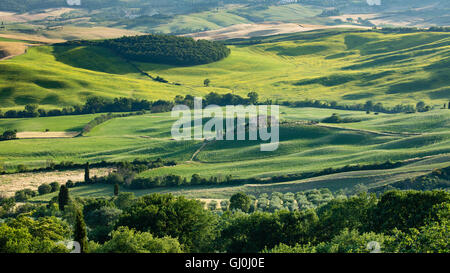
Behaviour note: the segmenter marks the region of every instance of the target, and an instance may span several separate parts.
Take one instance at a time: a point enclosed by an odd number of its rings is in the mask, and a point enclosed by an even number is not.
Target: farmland
[[[434,110],[426,113],[406,114],[367,114],[361,111],[349,111],[329,109],[281,107],[280,145],[278,150],[269,154],[259,151],[259,141],[222,141],[206,144],[191,161],[192,156],[203,145],[201,141],[175,141],[171,139],[170,130],[174,120],[169,113],[151,114],[112,119],[96,127],[89,133],[81,137],[62,139],[23,139],[0,142],[0,156],[3,166],[7,169],[22,164],[31,167],[44,167],[50,159],[54,162],[68,161],[77,163],[90,162],[132,160],[137,158],[154,160],[159,157],[177,161],[177,166],[160,168],[139,173],[139,177],[152,177],[173,174],[189,178],[194,174],[198,174],[202,177],[224,177],[231,174],[233,178],[267,177],[286,174],[319,171],[329,168],[336,168],[357,163],[369,164],[383,162],[387,160],[397,161],[414,159],[404,167],[392,170],[381,176],[386,171],[369,171],[339,174],[304,180],[272,185],[228,187],[201,187],[137,191],[136,193],[159,192],[185,193],[192,197],[205,198],[227,197],[231,193],[242,190],[249,192],[256,191],[268,192],[272,189],[310,189],[316,187],[327,187],[335,190],[351,187],[358,184],[377,185],[394,182],[409,177],[414,177],[447,165],[450,148],[448,125],[449,119],[448,110]],[[81,124],[92,119],[93,115],[33,118],[37,131],[47,128],[51,131],[71,131],[81,128]],[[318,122],[334,113],[338,113],[343,116],[358,119],[363,121],[336,125],[332,128],[325,124],[308,125],[303,123],[311,121]],[[5,119],[0,121],[19,130],[30,130],[26,119],[9,120]],[[105,186],[98,185],[94,187],[92,192],[83,188],[75,189],[74,193],[97,195],[112,190]],[[376,124],[390,124],[386,127],[376,126]],[[411,119],[416,121],[411,125]],[[429,122],[436,119],[436,123]]]
[[[170,130],[175,119],[167,113],[118,118],[107,121],[81,137],[70,138],[72,132],[80,132],[86,124],[100,114],[71,116],[7,119],[0,119],[0,125],[3,130],[17,130],[20,139],[0,143],[0,162],[3,169],[12,171],[21,164],[35,169],[42,167],[49,161],[75,163],[163,158],[178,161],[178,166],[140,172],[139,177],[152,177],[173,174],[188,178],[195,174],[205,177],[213,176],[224,177],[230,174],[235,178],[261,178],[294,173],[316,171],[359,163],[372,164],[389,160],[396,161],[444,155],[450,152],[449,132],[450,118],[448,109],[440,109],[448,100],[448,79],[441,76],[449,72],[446,64],[450,47],[450,36],[445,33],[384,34],[379,32],[341,29],[264,37],[248,45],[237,40],[230,45],[231,55],[223,60],[205,65],[177,66],[128,61],[111,50],[95,46],[42,46],[30,48],[26,54],[1,62],[1,103],[4,110],[19,109],[25,104],[35,103],[46,109],[82,104],[90,96],[99,96],[109,99],[123,97],[172,100],[176,95],[204,96],[210,92],[231,93],[244,96],[251,91],[258,92],[261,101],[269,99],[275,102],[309,100],[335,101],[342,105],[364,103],[368,100],[391,107],[397,104],[413,104],[423,101],[434,109],[430,112],[409,114],[404,113],[390,114],[329,109],[281,107],[281,146],[276,152],[268,154],[259,151],[259,143],[250,141],[203,143],[199,141],[177,142],[171,139]],[[319,122],[335,113],[356,122],[337,124],[307,124]],[[166,79],[169,83],[157,82],[143,75],[141,71]],[[45,134],[70,137],[46,139]],[[211,81],[209,88],[203,85],[205,77]]]
[[[433,0],[389,1],[343,0],[335,1],[185,0],[92,0],[75,3],[57,0],[3,0],[0,4],[0,253],[68,253],[72,241],[79,253],[367,253],[372,251],[394,253],[448,253],[450,197],[450,29],[447,25],[449,5],[444,1]]]

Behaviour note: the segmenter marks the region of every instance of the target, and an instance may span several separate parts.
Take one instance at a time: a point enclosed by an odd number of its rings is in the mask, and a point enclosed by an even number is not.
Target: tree
[[[426,105],[423,101],[419,101],[416,105],[416,107],[417,111],[422,112],[425,110]]]
[[[21,215],[14,219],[9,219],[3,223],[0,223],[0,252],[5,253],[61,253],[68,252],[64,245],[57,243],[60,241],[64,240],[69,232],[69,228],[65,222],[54,217],[43,217],[36,219],[34,219],[25,215]]]
[[[0,140],[12,140],[17,138],[16,133],[17,135],[17,131],[15,130],[8,130],[4,132],[3,135],[0,136]]]
[[[258,93],[254,92],[249,92],[247,96],[248,96],[250,104],[257,104],[258,102],[259,97]]]
[[[52,188],[50,185],[46,184],[43,184],[38,187],[39,196],[40,195],[44,195],[49,193],[52,192]]]
[[[25,108],[26,116],[29,117],[35,117],[39,116],[39,114],[37,110],[38,110],[38,106],[33,104],[31,105],[26,105]]]
[[[212,212],[205,210],[203,204],[197,200],[190,200],[182,196],[176,197],[170,194],[152,194],[140,198],[132,205],[125,210],[117,226],[127,226],[143,232],[149,232],[155,236],[160,237],[169,236],[173,238],[178,238],[179,242],[190,252],[202,252],[209,251],[213,248],[211,242],[217,237],[217,218]]]
[[[76,218],[74,230],[74,241],[79,242],[80,246],[81,253],[86,253],[87,251],[87,234],[86,227],[82,211],[79,208],[76,213]]]
[[[251,204],[251,200],[246,194],[242,193],[237,193],[230,198],[230,208],[231,210],[238,209],[244,212],[248,212],[250,209]]]
[[[90,182],[90,171],[89,162],[87,162],[85,166],[85,170],[84,181],[86,182]]]
[[[116,183],[114,186],[114,195],[117,196],[119,195],[119,184]]]
[[[69,202],[69,193],[68,188],[64,185],[63,184],[60,188],[59,194],[58,197],[58,202],[60,211],[64,211],[65,207]]]
[[[396,229],[402,231],[406,231],[412,228],[418,228],[426,224],[427,219],[430,215],[434,206],[446,202],[450,202],[450,193],[443,191],[429,191],[423,192],[422,191],[389,191],[382,195],[380,200],[371,213],[371,230],[378,232],[387,232]]]
[[[210,83],[211,83],[210,79],[205,79],[204,81],[204,85],[205,87],[209,87]]]
[[[60,187],[60,184],[57,182],[53,182],[51,183],[50,184],[51,188],[51,192],[55,192],[59,191]]]

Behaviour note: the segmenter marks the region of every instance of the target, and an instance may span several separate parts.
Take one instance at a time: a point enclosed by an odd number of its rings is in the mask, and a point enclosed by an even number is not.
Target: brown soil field
[[[25,53],[29,45],[24,43],[16,42],[0,42],[0,60],[8,59]]]
[[[5,38],[11,39],[18,40],[48,44],[64,42],[66,41],[62,39],[53,39],[45,37],[40,35],[34,34],[28,34],[9,32],[0,32],[0,37]]]
[[[63,14],[75,10],[71,8],[55,8],[53,9],[48,9],[41,12],[35,13],[25,13],[19,14],[21,13],[7,12],[0,12],[0,19],[3,21],[7,22],[20,23],[45,19],[49,17],[59,17]]]
[[[39,172],[33,173],[22,173],[14,174],[0,175],[0,195],[7,196],[13,196],[15,192],[24,189],[29,189],[36,190],[41,184],[48,183],[57,182],[61,184],[65,184],[69,179],[75,182],[79,181],[83,181],[84,177],[84,169],[80,170],[64,171]],[[96,169],[90,169],[90,176],[104,176],[111,172],[114,169],[106,168],[100,168]]]
[[[216,30],[195,33],[184,35],[195,39],[216,40],[223,40],[241,38],[248,38],[262,36],[266,36],[283,34],[301,32],[320,29],[341,28],[361,28],[366,29],[370,27],[366,27],[349,25],[323,26],[319,25],[312,25],[288,23],[281,23],[273,22],[275,23],[252,24],[240,24]]]
[[[39,139],[58,138],[71,138],[76,136],[80,133],[78,132],[21,132],[17,133],[17,138],[22,139]]]

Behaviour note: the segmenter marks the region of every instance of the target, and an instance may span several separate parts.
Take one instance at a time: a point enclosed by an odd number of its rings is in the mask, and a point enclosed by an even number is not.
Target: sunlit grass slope
[[[385,34],[370,32],[349,32],[342,34],[338,31],[326,31],[324,35],[293,34],[264,39],[262,44],[250,45],[232,46],[232,55],[226,59],[216,63],[194,67],[175,67],[146,64],[140,64],[141,68],[151,73],[155,73],[184,84],[197,87],[201,85],[204,78],[210,78],[213,87],[231,90],[243,96],[250,91],[256,91],[265,98],[288,100],[315,99],[347,103],[361,103],[371,100],[390,105],[397,103],[414,103],[420,100],[438,104],[445,103],[449,96],[449,69],[448,62],[450,54],[450,35],[439,33]]]
[[[263,99],[269,98],[280,101],[314,99],[350,104],[363,103],[368,100],[391,106],[398,103],[413,104],[420,100],[439,107],[447,102],[449,97],[449,83],[450,34],[441,33],[383,34],[376,32],[365,32],[350,30],[326,30],[262,38],[262,42],[254,45],[238,45],[230,46],[232,53],[227,59],[211,64],[186,67],[177,67],[144,63],[136,64],[152,76],[160,76],[178,85],[155,82],[139,73],[133,65],[108,50],[94,47],[42,47],[30,49],[27,54],[0,63],[0,107],[13,107],[30,103],[59,107],[83,103],[88,96],[95,95],[111,98],[122,96],[151,99],[172,99],[178,94],[204,95],[213,91],[222,93],[231,92],[244,96],[251,91],[257,91]],[[207,77],[211,80],[211,87],[205,88],[202,84]]]

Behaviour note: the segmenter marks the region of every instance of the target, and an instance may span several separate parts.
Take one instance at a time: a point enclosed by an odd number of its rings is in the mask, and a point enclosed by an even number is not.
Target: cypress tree
[[[69,200],[69,193],[68,188],[64,185],[63,184],[60,188],[59,194],[58,197],[58,202],[60,211],[64,211],[65,206],[68,204]]]
[[[119,184],[116,183],[114,186],[114,195],[117,196],[118,196],[119,192]]]
[[[85,182],[90,182],[90,175],[89,162],[87,162],[85,166],[85,176],[84,178]]]
[[[87,251],[87,235],[86,226],[83,215],[82,211],[78,208],[76,214],[76,219],[74,231],[74,241],[79,242],[80,246],[81,253],[86,253]]]

